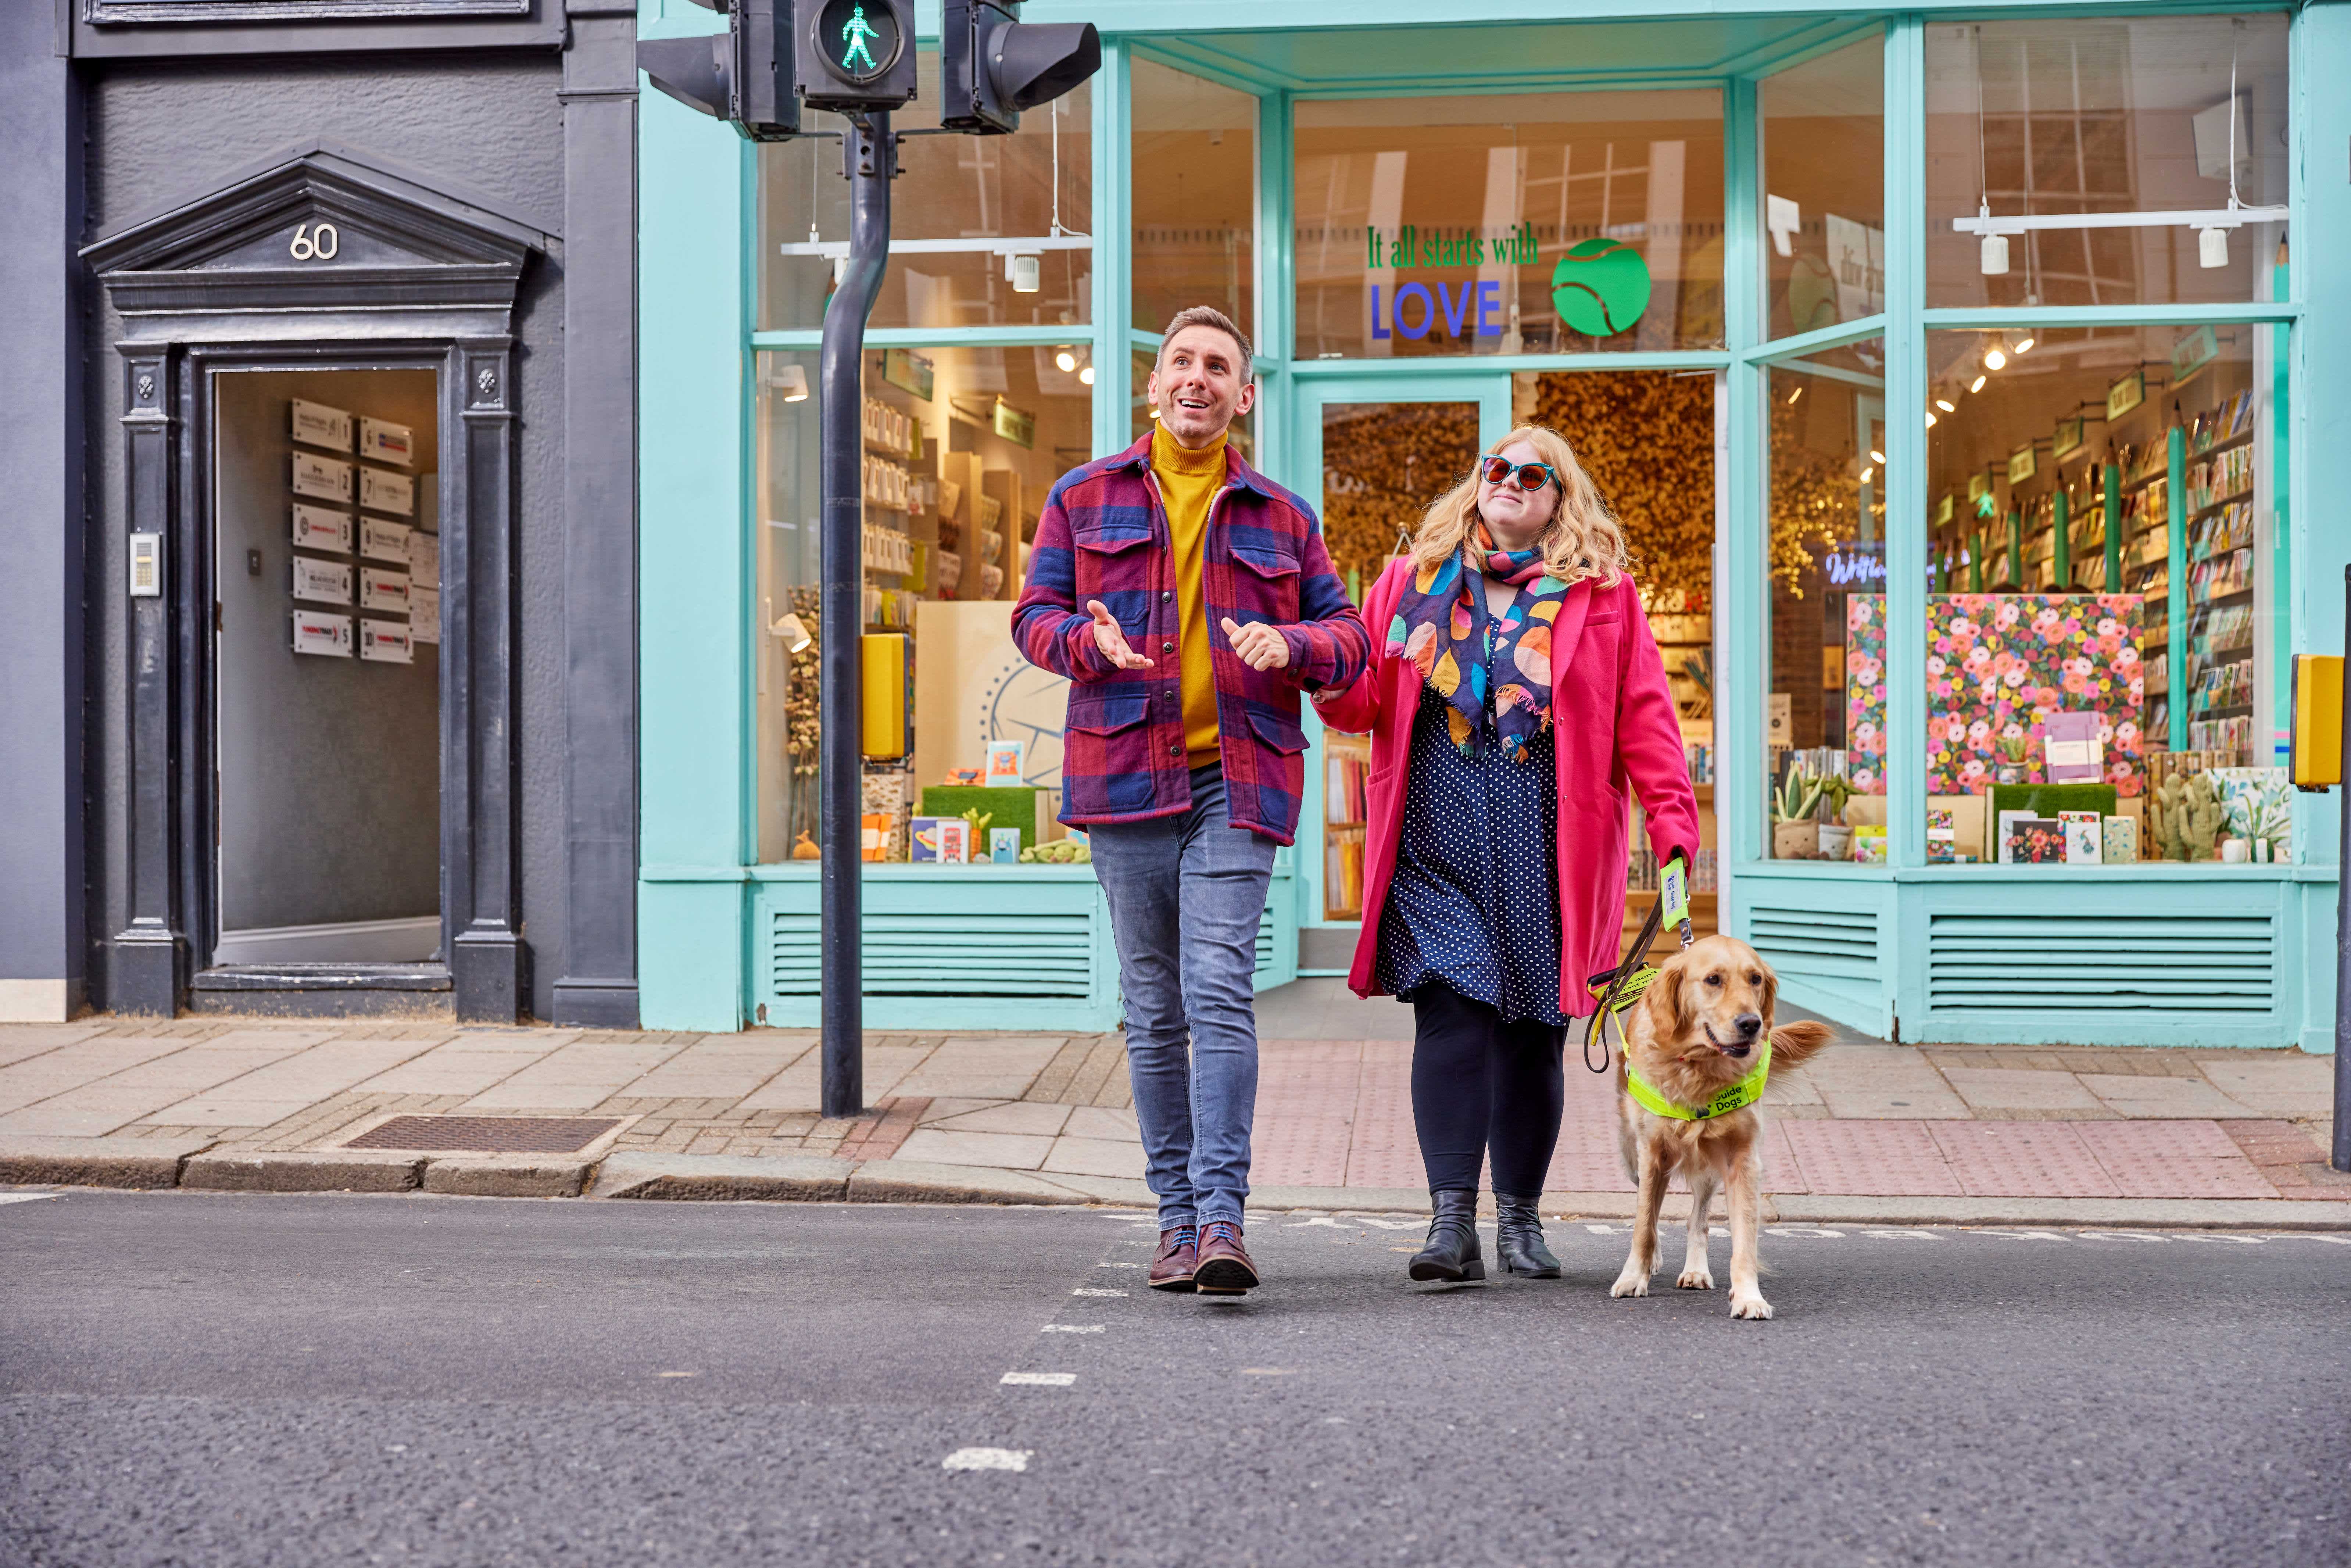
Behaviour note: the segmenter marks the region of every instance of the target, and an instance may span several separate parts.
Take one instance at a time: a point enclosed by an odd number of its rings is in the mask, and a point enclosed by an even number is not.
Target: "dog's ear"
[[[1834,1032],[1827,1024],[1814,1020],[1798,1020],[1773,1030],[1771,1036],[1772,1065],[1775,1071],[1782,1069],[1792,1070],[1802,1066],[1835,1038]]]
[[[1768,965],[1761,965],[1762,980],[1760,1012],[1768,1029],[1776,1017],[1777,978],[1776,971]]]
[[[1644,1001],[1650,1012],[1654,1035],[1658,1043],[1677,1048],[1692,1028],[1693,1016],[1684,987],[1688,967],[1686,955],[1678,953],[1664,964],[1647,989]]]

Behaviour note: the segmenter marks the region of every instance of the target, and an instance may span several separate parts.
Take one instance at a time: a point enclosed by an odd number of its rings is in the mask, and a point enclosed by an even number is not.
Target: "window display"
[[[892,257],[869,324],[875,328],[949,329],[987,325],[1086,323],[1092,317],[1092,87],[1081,86],[1024,116],[1019,131],[1005,136],[914,136],[900,142],[900,168],[892,196]],[[841,119],[810,110],[802,117],[810,136],[757,147],[760,246],[757,325],[762,329],[818,329],[849,234],[849,184],[841,176]],[[901,133],[935,128],[940,98],[937,53],[927,48],[918,55],[919,98],[892,118]]]
[[[1886,772],[1883,645],[1856,641],[1851,627],[1882,622],[1887,489],[1883,343],[1876,340],[1773,365],[1768,382],[1771,446],[1765,560],[1770,593],[1766,738],[1767,849],[1770,858],[1864,865],[1885,861]]]
[[[1762,214],[1771,337],[1798,334],[1877,314],[1885,309],[1885,233],[1883,214],[1884,56],[1882,37],[1874,37],[1765,78],[1757,88],[1765,192]]]
[[[2288,193],[2287,17],[2280,12],[2229,15],[1934,23],[1927,27],[1927,304],[1955,307],[2091,305],[2270,299]]]
[[[2270,572],[2277,500],[2269,395],[2277,329],[2241,326],[2192,329],[2133,327],[1929,334],[1930,406],[1927,724],[1931,858],[2106,863],[2136,858],[2268,860],[2290,815],[2281,769],[2270,767],[2276,698],[2270,670],[2277,590]],[[2062,806],[2128,821],[2129,829],[2062,839],[2051,826]],[[1856,612],[1852,642],[1866,656],[1881,655],[1886,629]],[[1851,693],[1857,719],[1883,716],[1882,694]],[[2233,828],[2221,802],[2246,801]]]
[[[1295,107],[1296,350],[1300,359],[1531,353],[1721,347],[1722,99],[1710,89],[1662,91],[1301,100]]]
[[[1254,337],[1258,99],[1254,97],[1139,57],[1132,63],[1131,155],[1134,239],[1131,254],[1133,324],[1138,330],[1156,333],[1178,310],[1198,305],[1213,305]]]
[[[1008,780],[989,773],[991,742],[1023,741],[1021,789],[1029,800],[958,800],[946,814],[967,820],[967,860],[989,859],[988,826],[1021,829],[1014,859],[1061,833],[1040,799],[1058,779],[1061,682],[1030,667],[1014,651],[1008,625],[1038,515],[1054,481],[1088,460],[1092,402],[1071,347],[878,349],[865,353],[862,411],[862,628],[867,636],[911,638],[911,660],[887,665],[911,674],[913,747],[865,746],[869,859],[905,862],[919,846],[930,859],[956,859],[910,837],[910,818],[946,810],[942,784],[965,771],[979,795],[1000,796]],[[753,643],[759,754],[759,858],[766,862],[791,858],[804,837],[812,850],[818,821],[820,451],[817,356],[810,351],[758,353],[757,591],[759,634]],[[883,661],[868,656],[868,680],[883,678]]]

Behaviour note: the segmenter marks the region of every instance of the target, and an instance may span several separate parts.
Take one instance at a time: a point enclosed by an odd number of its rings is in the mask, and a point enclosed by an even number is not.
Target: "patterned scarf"
[[[1474,641],[1484,582],[1489,578],[1512,585],[1517,591],[1507,612],[1489,622],[1489,640],[1503,668],[1517,676],[1504,679],[1491,694],[1501,752],[1513,762],[1526,762],[1531,744],[1552,723],[1552,625],[1563,605],[1569,584],[1545,573],[1540,550],[1499,550],[1481,518],[1461,551],[1443,563],[1417,570],[1387,632],[1387,653],[1411,660],[1429,685],[1447,700],[1449,734],[1465,756],[1478,757],[1482,718],[1488,705],[1488,660]]]

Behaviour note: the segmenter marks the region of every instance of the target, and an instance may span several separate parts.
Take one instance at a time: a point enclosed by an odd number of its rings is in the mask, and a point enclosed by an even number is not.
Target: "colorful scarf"
[[[1387,653],[1411,660],[1427,684],[1447,700],[1449,736],[1465,755],[1476,758],[1488,701],[1488,659],[1473,642],[1486,578],[1506,582],[1517,589],[1512,603],[1499,618],[1489,618],[1488,639],[1502,667],[1518,677],[1502,681],[1490,695],[1501,751],[1513,762],[1527,761],[1531,744],[1552,723],[1552,625],[1564,603],[1568,584],[1545,573],[1540,550],[1499,551],[1481,518],[1460,552],[1440,564],[1417,570],[1387,632]]]

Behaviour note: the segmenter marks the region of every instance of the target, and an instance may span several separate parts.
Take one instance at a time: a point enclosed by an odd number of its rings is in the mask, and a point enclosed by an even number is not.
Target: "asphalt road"
[[[0,1564],[809,1564],[1839,1563],[2331,1564],[2350,1562],[2351,1366],[2341,1331],[2351,1239],[1792,1228],[1766,1239],[1775,1322],[1733,1322],[1722,1291],[1608,1300],[1625,1238],[1554,1224],[1569,1278],[1447,1290],[1407,1286],[1401,1272],[1418,1229],[1301,1216],[1259,1216],[1249,1239],[1271,1283],[1243,1301],[1152,1295],[1141,1284],[1154,1229],[1139,1217],[1090,1211],[81,1193],[0,1206]],[[1026,1469],[945,1469],[968,1448]]]

